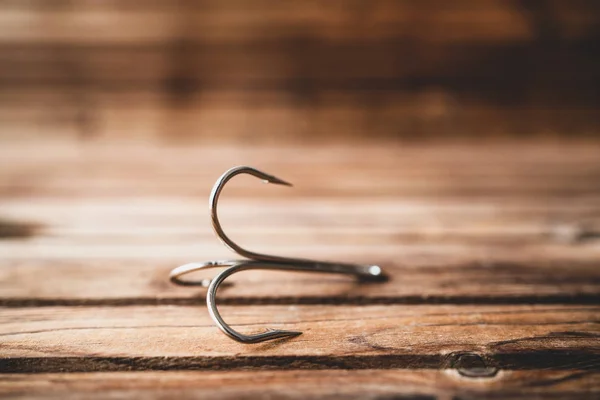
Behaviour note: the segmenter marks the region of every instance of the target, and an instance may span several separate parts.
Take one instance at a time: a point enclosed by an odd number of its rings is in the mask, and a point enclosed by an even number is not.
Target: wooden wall
[[[0,136],[13,138],[32,137],[51,134],[64,137],[111,138],[122,137],[161,138],[239,138],[249,141],[264,141],[359,136],[394,138],[462,135],[592,135],[598,132],[600,96],[600,3],[592,0],[549,1],[529,0],[360,0],[342,1],[210,0],[184,1],[133,0],[121,1],[14,0],[0,2]]]

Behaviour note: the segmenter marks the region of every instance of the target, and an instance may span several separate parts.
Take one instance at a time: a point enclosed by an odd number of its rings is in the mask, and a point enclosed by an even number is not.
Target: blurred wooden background
[[[594,135],[599,129],[600,35],[600,3],[592,0],[409,0],[293,1],[209,0],[187,1],[129,0],[125,1],[5,0],[0,2],[0,136],[18,138],[51,134],[68,137],[160,139],[261,142],[361,138],[405,138],[471,136]]]

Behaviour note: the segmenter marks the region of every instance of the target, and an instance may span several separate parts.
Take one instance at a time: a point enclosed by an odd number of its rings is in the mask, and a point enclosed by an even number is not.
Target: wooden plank
[[[356,158],[356,143],[327,143],[302,145],[278,143],[239,146],[178,142],[164,143],[157,139],[144,142],[122,140],[102,141],[55,140],[48,138],[38,141],[3,141],[0,151],[4,162],[2,175],[17,172],[28,173],[30,178],[34,172],[44,175],[56,171],[76,173],[114,173],[119,172],[128,176],[128,172],[157,174],[178,172],[189,177],[203,176],[211,179],[221,171],[222,166],[243,160],[260,162],[263,169],[276,166],[298,176],[307,176],[331,183],[330,176],[322,176],[321,169],[297,169],[298,165],[309,166],[317,164],[322,168],[332,168],[335,180],[353,177],[371,178],[377,184],[378,175],[402,177],[404,173],[427,176],[446,172],[446,178],[492,174],[509,174],[510,178],[520,175],[551,178],[556,173],[562,176],[596,172],[600,142],[590,139],[561,140],[557,138],[545,137],[537,140],[521,139],[460,140],[412,142],[363,142],[359,152],[364,157]],[[222,159],[225,152],[232,159]],[[89,168],[84,172],[76,168]],[[308,153],[312,160],[305,158]]]
[[[216,175],[201,168],[226,166],[219,150],[136,148],[68,145],[17,155],[14,143],[0,149],[8,168],[0,170],[0,181],[7,191],[0,203],[0,244],[0,305],[0,337],[0,373],[36,373],[41,375],[0,375],[0,394],[36,397],[54,381],[49,394],[56,397],[106,391],[125,396],[123,385],[142,396],[144,392],[168,395],[216,394],[228,378],[217,372],[194,373],[96,374],[100,371],[222,369],[239,377],[241,384],[223,394],[233,398],[243,392],[294,396],[308,386],[315,396],[363,395],[479,398],[485,395],[543,397],[551,391],[557,399],[598,394],[600,320],[597,232],[597,148],[590,146],[522,146],[515,150],[514,143],[484,155],[474,146],[428,149],[365,149],[363,154],[377,160],[362,170],[348,148],[331,155],[331,149],[317,149],[311,162],[320,162],[327,174],[343,176],[329,194],[327,179],[308,169],[305,153],[289,148],[280,154],[256,149],[239,152],[238,158],[262,159],[267,167],[312,183],[299,196],[257,189],[254,181],[232,188],[230,202],[223,205],[237,239],[284,254],[297,252],[327,258],[380,263],[391,271],[392,281],[381,285],[358,285],[344,278],[257,272],[234,277],[235,285],[220,292],[225,320],[246,333],[269,326],[305,331],[298,339],[249,347],[231,341],[216,330],[203,305],[204,289],[171,287],[166,278],[169,268],[208,253],[217,258],[229,253],[212,238],[209,227],[197,228],[193,215],[205,208],[170,181],[210,187]],[[406,180],[415,198],[406,200],[407,186],[391,184],[388,192],[369,192],[386,181]],[[157,192],[137,192],[125,185],[154,179]],[[311,369],[362,369],[366,371],[301,371]],[[273,215],[273,229],[258,225]],[[428,189],[418,186],[423,180],[432,186]],[[57,372],[78,372],[72,378]],[[360,197],[347,202],[349,192]],[[247,206],[265,198],[261,206]],[[593,190],[582,196],[585,185]],[[249,373],[261,373],[252,381]]]
[[[585,44],[576,43],[557,48],[534,50],[539,56],[532,60],[526,56],[533,48],[522,44],[504,45],[477,44],[469,45],[433,45],[415,49],[415,44],[397,39],[375,42],[364,40],[344,44],[312,41],[301,44],[281,40],[264,43],[243,42],[215,45],[191,42],[179,51],[172,45],[71,46],[56,44],[13,45],[0,43],[0,80],[5,88],[27,90],[43,87],[56,91],[85,85],[90,94],[118,91],[178,93],[177,79],[186,98],[193,92],[201,96],[205,90],[229,91],[242,90],[254,93],[275,90],[287,90],[300,96],[304,93],[316,94],[339,91],[362,94],[366,91],[389,93],[400,92],[412,93],[432,87],[442,87],[458,97],[487,99],[487,103],[505,105],[507,98],[518,96],[515,92],[526,87],[541,93],[551,87],[554,93],[564,93],[572,101],[588,100],[587,105],[598,106],[597,96],[589,95],[585,85],[598,81],[600,58],[597,54],[588,52]],[[521,65],[529,61],[534,71],[544,66],[548,59],[569,59],[571,64],[546,65],[545,74],[525,86],[520,77],[530,72]],[[523,100],[539,106],[560,103],[561,99],[546,99],[541,96],[528,96]],[[519,70],[511,74],[500,74],[508,68]],[[404,61],[410,55],[410,64]]]
[[[282,342],[257,345],[246,345],[235,342],[223,335],[212,323],[205,308],[200,306],[0,308],[0,334],[2,338],[1,372],[79,372],[158,369],[207,369],[270,368],[280,369],[349,368],[444,368],[460,354],[474,354],[486,367],[506,369],[597,369],[600,362],[598,306],[480,306],[472,305],[402,306],[396,305],[356,307],[316,306],[222,306],[221,313],[232,326],[244,332],[260,330],[267,327],[304,331],[301,336]]]
[[[237,399],[271,397],[286,399],[325,398],[348,398],[352,399],[385,398],[422,400],[456,398],[466,399],[487,398],[550,398],[554,399],[591,398],[600,396],[599,373],[592,371],[551,371],[547,370],[527,371],[501,371],[494,376],[471,378],[461,375],[455,370],[436,371],[428,370],[394,370],[303,371],[233,371],[219,372],[197,371],[95,373],[63,374],[0,375],[0,395],[28,399],[76,399],[81,398],[92,399],[109,397],[158,399],[169,398],[208,398]]]
[[[5,42],[56,41],[75,43],[121,42],[125,41],[150,42],[177,40],[183,35],[222,41],[245,37],[266,39],[275,35],[292,37],[304,34],[334,40],[368,37],[376,38],[395,36],[411,37],[415,34],[424,41],[498,41],[530,39],[531,35],[526,16],[516,12],[514,8],[501,1],[489,0],[437,7],[413,2],[398,2],[376,1],[366,7],[349,7],[342,10],[337,5],[326,2],[307,2],[284,4],[271,1],[259,5],[245,1],[224,5],[218,2],[190,2],[169,6],[147,6],[145,2],[131,3],[127,6],[80,4],[73,6],[48,5],[27,7],[3,6],[0,35]],[[560,18],[561,25],[568,23],[570,19]],[[579,17],[576,21],[592,23]]]
[[[486,100],[469,100],[454,93],[427,89],[409,96],[404,96],[406,103],[389,99],[386,93],[364,95],[363,105],[335,107],[331,100],[321,101],[323,93],[317,93],[314,102],[307,103],[306,98],[293,92],[281,90],[279,96],[280,103],[274,98],[265,104],[261,96],[251,96],[257,92],[249,92],[246,103],[205,103],[195,100],[185,100],[183,105],[164,93],[156,92],[149,98],[163,97],[150,107],[146,101],[124,103],[105,93],[92,93],[83,86],[72,88],[60,87],[47,89],[65,95],[60,100],[47,102],[41,97],[32,96],[27,105],[3,101],[0,107],[0,123],[3,127],[0,137],[21,141],[25,139],[45,141],[50,137],[58,139],[82,140],[86,138],[104,141],[158,141],[171,144],[200,142],[212,145],[230,144],[234,142],[261,145],[344,143],[352,142],[363,143],[374,140],[394,142],[448,138],[487,138],[494,139],[518,136],[523,139],[542,138],[585,138],[600,130],[595,105],[558,95],[560,99],[575,105],[563,104],[491,107]],[[14,99],[21,93],[20,89],[7,91]],[[200,99],[203,92],[194,92],[192,99]],[[288,108],[280,107],[281,104],[291,104]],[[134,94],[131,99],[143,97]],[[487,107],[477,107],[485,103]]]
[[[264,199],[258,199],[259,192],[250,190],[251,195],[244,198],[238,188],[238,193],[225,201],[221,212],[228,232],[238,240],[250,246],[266,249],[275,247],[304,248],[309,251],[326,243],[335,247],[350,244],[379,248],[398,245],[431,244],[471,244],[475,246],[520,244],[525,245],[555,245],[592,241],[600,228],[600,210],[596,205],[598,200],[595,196],[581,198],[566,209],[562,199],[551,199],[545,202],[507,200],[503,206],[500,200],[471,200],[467,198],[438,202],[428,199],[415,200],[378,198],[338,199],[291,197],[275,201],[272,192],[265,191],[268,196]],[[205,223],[209,210],[204,210],[199,198],[112,197],[111,198],[53,199],[40,198],[26,202],[21,199],[1,200],[3,226],[29,225],[33,227],[31,235],[36,244],[54,244],[77,243],[84,246],[92,243],[106,245],[180,245],[201,244],[208,251],[221,250],[209,224]]]
[[[504,200],[511,198],[568,197],[572,203],[572,196],[597,195],[599,176],[597,157],[598,142],[547,145],[500,143],[486,149],[476,145],[404,147],[400,145],[387,147],[375,146],[361,148],[361,162],[355,162],[355,151],[351,146],[334,148],[325,146],[261,148],[234,149],[230,147],[195,146],[166,148],[155,146],[121,146],[113,144],[77,145],[73,143],[43,146],[20,144],[3,146],[0,150],[4,163],[0,178],[2,194],[74,197],[87,196],[91,197],[151,195],[162,197],[175,196],[206,196],[215,179],[225,170],[236,164],[251,164],[284,177],[298,185],[293,189],[260,189],[255,180],[240,178],[228,188],[228,193],[260,196],[287,199],[299,196],[352,196],[368,197],[370,202],[375,197],[410,197],[455,198],[494,197]],[[318,169],[308,167],[312,165],[319,165]]]
[[[298,184],[292,191],[260,186],[254,179],[238,179],[230,185],[221,210],[228,233],[251,249],[285,255],[382,265],[393,279],[384,285],[359,285],[345,278],[253,271],[233,277],[234,287],[222,292],[223,299],[233,304],[253,302],[419,303],[480,301],[487,303],[573,302],[588,303],[598,300],[599,287],[597,238],[600,229],[598,144],[585,141],[568,143],[530,142],[495,143],[492,151],[483,151],[480,145],[451,144],[361,147],[361,162],[356,162],[354,147],[288,147],[268,148],[121,146],[99,143],[8,144],[0,148],[5,167],[0,170],[1,201],[0,282],[2,304],[15,306],[29,304],[188,304],[205,295],[203,289],[178,288],[167,283],[168,270],[186,262],[236,257],[214,238],[203,204],[216,177],[234,163],[252,163]],[[315,162],[320,169],[309,168]]]
[[[25,2],[3,2],[1,6],[3,31],[1,37],[6,41],[49,40],[61,40],[67,42],[86,42],[135,40],[142,41],[177,39],[184,35],[220,40],[244,37],[268,39],[274,35],[291,37],[303,34],[334,40],[358,38],[377,38],[402,35],[411,38],[417,37],[421,42],[533,40],[537,30],[543,30],[539,25],[549,20],[553,23],[552,35],[570,40],[589,36],[598,21],[596,4],[588,1],[546,2],[539,4],[509,3],[497,0],[457,1],[450,3],[402,1],[372,1],[368,4],[352,5],[342,8],[328,1],[289,3],[270,1],[260,3],[241,1],[223,3],[216,1],[191,1],[173,4],[155,1],[101,2],[79,2],[75,4],[62,1],[36,1]]]
[[[593,171],[582,176],[563,174],[545,179],[534,174],[520,177],[515,173],[481,175],[474,173],[451,180],[435,173],[425,173],[420,176],[411,176],[406,173],[378,177],[369,182],[366,174],[379,172],[367,169],[357,176],[350,171],[341,172],[332,180],[318,177],[311,172],[295,172],[292,177],[299,185],[294,189],[261,189],[255,181],[247,180],[244,185],[238,182],[231,185],[230,193],[252,197],[276,197],[286,199],[300,196],[304,197],[355,196],[362,201],[366,198],[397,197],[405,196],[413,199],[417,197],[444,197],[450,200],[485,197],[497,200],[511,198],[531,198],[535,196],[562,198],[575,195],[583,201],[590,201],[589,197],[600,195],[596,182],[598,173]],[[42,196],[66,198],[73,195],[95,197],[132,197],[153,196],[157,197],[194,196],[203,200],[219,175],[234,164],[233,160],[228,163],[220,162],[221,169],[211,165],[210,173],[202,176],[204,182],[193,183],[194,174],[185,175],[189,167],[182,164],[179,173],[174,176],[165,171],[154,174],[150,171],[133,174],[110,172],[86,177],[85,173],[93,172],[94,168],[88,162],[81,167],[91,167],[86,171],[65,170],[77,167],[77,163],[35,176],[30,180],[3,180],[1,189],[8,195],[11,188],[18,196],[19,191]],[[279,175],[286,175],[281,166],[270,169],[277,169]],[[337,172],[329,168],[331,175]],[[63,176],[60,169],[66,172]]]
[[[350,304],[461,304],[473,302],[483,304],[563,303],[596,304],[600,299],[600,279],[597,260],[583,261],[542,261],[516,262],[476,260],[452,263],[441,253],[437,257],[413,256],[412,263],[379,263],[391,277],[391,281],[381,284],[359,284],[349,278],[299,273],[268,271],[248,271],[232,277],[227,281],[234,285],[220,289],[219,298],[226,304],[314,304],[327,303]],[[175,286],[168,281],[169,270],[178,265],[175,261],[119,260],[115,256],[105,259],[58,259],[4,260],[0,265],[0,306],[41,305],[182,304],[204,304],[206,289]],[[213,276],[215,272],[209,271],[189,278],[196,279]],[[503,252],[510,253],[512,248],[505,248]]]
[[[67,170],[75,166],[95,167],[94,172],[114,172],[124,167],[137,167],[136,172],[144,172],[145,168],[173,172],[182,166],[206,166],[218,163],[214,168],[230,164],[230,160],[223,160],[223,153],[230,155],[235,162],[244,159],[262,161],[264,168],[273,165],[292,167],[298,164],[311,165],[318,163],[329,168],[346,169],[353,172],[374,171],[385,173],[387,168],[394,166],[400,169],[393,171],[387,170],[387,174],[442,172],[441,168],[450,168],[458,174],[463,167],[461,175],[480,174],[491,172],[551,175],[562,168],[563,173],[592,172],[598,161],[596,157],[600,142],[592,139],[559,139],[548,136],[535,139],[517,139],[501,138],[481,140],[449,140],[401,142],[391,140],[387,142],[372,141],[362,142],[360,148],[361,158],[356,157],[356,142],[343,143],[295,144],[273,143],[238,145],[227,144],[215,145],[199,143],[174,142],[166,143],[159,140],[140,142],[126,140],[100,141],[57,140],[49,138],[34,142],[26,141],[3,141],[0,153],[5,164],[2,173],[11,172],[18,168],[26,167],[33,168],[32,163],[43,163],[43,167],[54,167],[54,169],[41,168],[34,172],[45,173],[55,170]],[[216,172],[209,169],[190,169],[181,172],[188,174],[207,175]],[[319,170],[289,170],[294,173],[318,176]],[[314,157],[313,161],[305,159],[307,153]],[[482,169],[474,171],[468,169],[475,166]],[[102,160],[107,165],[97,165]],[[335,178],[344,178],[342,173]]]

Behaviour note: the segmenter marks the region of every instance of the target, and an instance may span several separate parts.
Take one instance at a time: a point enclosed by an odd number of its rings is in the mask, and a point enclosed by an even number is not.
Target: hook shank
[[[252,260],[259,261],[281,263],[278,265],[289,264],[294,264],[303,265],[302,270],[318,272],[329,272],[356,275],[363,279],[372,280],[386,280],[380,267],[376,265],[363,265],[317,261],[307,259],[286,257],[257,253],[245,249],[240,246],[225,234],[218,217],[218,201],[221,193],[227,182],[235,176],[241,174],[248,174],[256,177],[267,183],[292,186],[292,184],[274,176],[270,175],[251,167],[245,166],[238,166],[227,171],[218,179],[213,188],[209,200],[209,206],[212,224],[216,234],[223,243],[233,251],[242,256]]]

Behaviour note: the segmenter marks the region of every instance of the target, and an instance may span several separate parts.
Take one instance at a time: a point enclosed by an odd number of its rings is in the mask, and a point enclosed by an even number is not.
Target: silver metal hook
[[[211,282],[207,294],[207,305],[210,315],[221,331],[231,338],[239,342],[248,344],[255,343],[281,338],[298,336],[303,333],[299,331],[291,331],[272,329],[268,328],[267,331],[261,333],[248,335],[237,332],[226,323],[221,316],[217,308],[216,299],[217,290],[224,280],[233,274],[242,271],[256,269],[286,271],[304,271],[326,273],[341,273],[353,275],[357,275],[356,271],[348,270],[341,271],[328,268],[323,268],[315,269],[313,264],[297,264],[254,261],[241,261],[219,273]]]
[[[356,275],[356,272],[351,270],[335,270],[323,268],[315,269],[313,264],[293,264],[247,260],[225,260],[221,261],[212,261],[201,263],[192,263],[183,265],[172,270],[170,276],[172,282],[181,285],[200,285],[204,287],[208,286],[207,299],[207,306],[210,316],[222,332],[231,338],[239,342],[248,344],[261,342],[274,339],[297,336],[303,332],[269,329],[262,333],[248,335],[237,332],[226,323],[221,316],[216,303],[216,295],[219,287],[224,283],[225,279],[235,273],[252,269],[302,271],[326,273],[340,273]],[[210,280],[205,279],[201,281],[183,281],[178,278],[184,275],[201,270],[222,267],[229,267]],[[378,280],[385,279],[381,274]]]
[[[226,171],[217,181],[211,192],[209,202],[212,224],[217,235],[225,245],[248,260],[228,260],[186,264],[172,270],[170,276],[171,282],[181,285],[195,285],[208,286],[207,299],[207,306],[212,319],[223,332],[232,339],[244,343],[255,343],[278,338],[297,336],[302,333],[295,331],[269,330],[260,334],[247,335],[241,334],[232,329],[221,317],[216,305],[216,292],[225,279],[236,272],[253,269],[284,270],[345,274],[352,275],[363,281],[383,281],[388,280],[378,265],[364,265],[316,261],[308,259],[283,257],[257,253],[245,249],[238,245],[226,235],[220,223],[217,212],[218,200],[225,185],[230,179],[239,174],[249,174],[269,183],[291,186],[291,184],[281,179],[258,170],[247,166],[239,166]],[[216,276],[212,281],[205,279],[201,281],[187,281],[179,278],[184,275],[200,270],[218,267],[229,267]]]
[[[307,264],[302,270],[310,271],[310,270],[335,273],[352,274],[364,279],[372,280],[373,278],[380,279],[382,272],[380,267],[375,265],[364,265],[316,261],[308,259],[283,257],[258,253],[247,250],[237,244],[225,234],[218,217],[217,208],[219,197],[226,183],[235,176],[241,174],[249,174],[269,183],[288,186],[292,186],[292,184],[274,176],[270,175],[251,167],[245,166],[238,166],[226,171],[217,181],[211,193],[209,201],[209,206],[212,224],[217,235],[225,245],[238,254],[249,259],[257,261],[271,262],[291,264]]]

